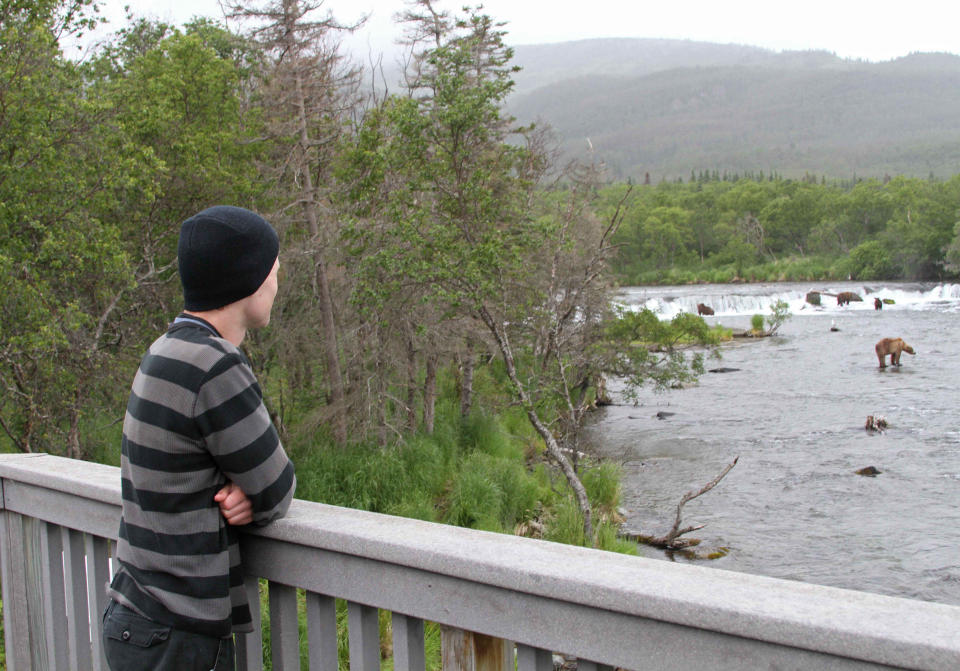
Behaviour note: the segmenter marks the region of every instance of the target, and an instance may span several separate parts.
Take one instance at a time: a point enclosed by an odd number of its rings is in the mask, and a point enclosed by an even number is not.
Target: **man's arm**
[[[222,500],[217,500],[222,513],[233,512],[233,517],[224,516],[230,524],[241,524],[231,520],[243,512],[241,495],[250,502],[250,524],[264,525],[286,513],[295,489],[294,469],[283,448],[263,402],[259,386],[244,358],[238,354],[227,354],[211,371],[199,393],[195,417],[211,455],[229,482],[217,496],[227,489]],[[240,490],[231,497],[231,484]]]

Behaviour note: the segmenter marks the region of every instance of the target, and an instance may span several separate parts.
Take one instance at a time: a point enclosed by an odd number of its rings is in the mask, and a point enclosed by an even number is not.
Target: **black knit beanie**
[[[178,266],[183,289],[185,309],[196,311],[213,310],[254,294],[270,273],[279,252],[278,235],[271,225],[257,214],[244,208],[223,205],[207,208],[183,222],[178,242]]]

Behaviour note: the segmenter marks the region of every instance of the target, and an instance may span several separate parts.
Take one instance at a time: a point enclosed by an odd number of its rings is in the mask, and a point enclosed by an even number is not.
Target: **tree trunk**
[[[433,354],[427,355],[423,396],[424,400],[423,414],[424,430],[429,436],[434,433],[436,393],[437,356]]]
[[[555,437],[539,416],[525,388],[519,378],[512,349],[506,334],[485,307],[481,307],[479,311],[481,318],[496,340],[516,395],[524,408],[531,424],[544,441],[549,455],[559,466],[573,491],[584,520],[584,531],[586,542],[593,546],[594,541],[591,506],[586,491],[573,466],[563,453]]]
[[[330,403],[332,407],[333,429],[334,437],[338,444],[342,445],[346,444],[346,410],[345,395],[339,359],[337,331],[334,319],[334,311],[325,264],[322,259],[318,259],[317,270],[320,294],[321,319],[324,339],[323,344],[330,394]]]
[[[382,328],[377,328],[376,377],[376,393],[374,400],[376,411],[377,440],[380,447],[385,447],[387,443],[387,382],[386,367],[384,359],[385,346]]]
[[[345,395],[339,359],[339,352],[334,310],[325,261],[318,255],[316,265],[316,272],[319,288],[319,298],[323,335],[323,343],[332,410],[333,432],[335,440],[342,445],[347,441]],[[298,117],[300,150],[302,154],[302,161],[300,173],[302,180],[302,205],[313,241],[319,242],[319,219],[317,211],[316,190],[313,181],[309,150],[311,143],[301,76],[297,73],[295,80],[295,102]],[[293,40],[293,32],[290,30],[290,39]]]
[[[407,389],[406,406],[407,424],[408,430],[412,432],[416,429],[417,423],[416,412],[415,407],[416,403],[417,377],[417,357],[410,326],[408,323],[407,336]]]
[[[75,398],[73,407],[71,409],[71,415],[70,428],[68,436],[68,457],[75,459],[81,459],[82,455],[79,432],[79,427],[81,411],[81,389],[87,380],[81,380],[75,392]]]
[[[476,362],[476,355],[472,344],[468,339],[467,346],[467,350],[461,361],[460,407],[460,414],[463,419],[469,417],[472,407],[473,385]]]

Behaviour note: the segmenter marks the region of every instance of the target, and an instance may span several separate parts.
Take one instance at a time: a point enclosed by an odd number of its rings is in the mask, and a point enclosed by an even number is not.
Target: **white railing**
[[[885,596],[641,558],[310,503],[295,500],[287,517],[243,536],[243,553],[252,605],[257,608],[260,579],[268,581],[272,669],[300,669],[300,647],[305,643],[311,671],[338,670],[335,599],[347,600],[350,671],[377,671],[381,662],[378,610],[391,612],[394,668],[398,671],[424,671],[424,622],[514,642],[517,671],[552,671],[555,652],[578,659],[578,669],[592,671],[608,666],[629,669],[809,669],[867,668],[960,669],[960,607]],[[9,671],[60,669],[104,669],[98,629],[120,512],[120,482],[117,468],[45,455],[0,455],[2,578],[6,654]],[[238,640],[238,670],[260,670],[263,641],[259,631]],[[297,592],[306,595],[307,641],[299,641]]]

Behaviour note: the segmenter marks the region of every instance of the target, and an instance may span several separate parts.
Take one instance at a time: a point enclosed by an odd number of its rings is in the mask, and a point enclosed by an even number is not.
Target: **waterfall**
[[[742,285],[737,284],[648,287],[628,287],[621,290],[617,302],[626,309],[637,310],[648,308],[665,318],[671,318],[682,312],[696,314],[699,302],[709,306],[717,317],[738,315],[769,314],[774,304],[781,300],[787,302],[791,314],[802,315],[865,310],[874,310],[874,298],[884,301],[883,309],[922,309],[935,305],[939,308],[960,311],[960,284],[891,282],[867,283],[843,282],[816,286],[797,283]],[[837,305],[835,295],[841,292],[853,292],[864,300],[842,306]],[[820,292],[821,306],[816,306],[807,302],[806,298],[809,292]]]

